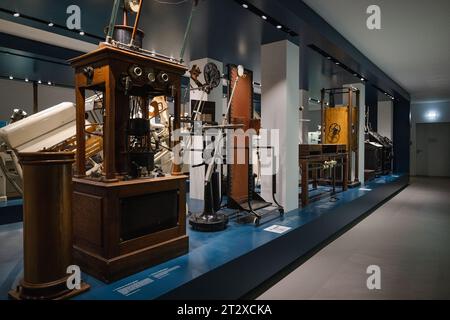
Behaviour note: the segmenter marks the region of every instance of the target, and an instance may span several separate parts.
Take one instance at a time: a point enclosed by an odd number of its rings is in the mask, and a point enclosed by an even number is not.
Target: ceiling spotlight
[[[51,86],[53,84],[49,81],[46,83]]]
[[[262,14],[262,19],[265,20],[267,20],[267,16],[263,15]]]
[[[277,25],[276,28],[278,29],[282,29],[282,26],[281,25]]]
[[[20,17],[20,13],[17,12],[12,15],[15,17]]]
[[[51,22],[49,23],[48,24],[49,27],[53,27],[54,25],[55,24]]]
[[[358,77],[358,74],[354,73],[353,75],[356,77]]]
[[[83,35],[84,37],[85,33],[84,31],[80,31],[79,33],[82,37]]]
[[[335,62],[336,65],[340,65],[340,63],[339,62]]]
[[[361,77],[361,81],[365,81],[365,78]]]
[[[24,79],[25,82],[29,82],[29,79],[27,78]]]
[[[9,79],[12,80],[15,78],[13,76],[9,76]]]
[[[243,5],[242,3],[242,7],[246,9],[248,9],[248,5],[244,3]]]
[[[39,82],[37,83],[42,84],[42,81],[40,80],[37,81]]]
[[[329,56],[326,58],[329,60],[333,59]]]

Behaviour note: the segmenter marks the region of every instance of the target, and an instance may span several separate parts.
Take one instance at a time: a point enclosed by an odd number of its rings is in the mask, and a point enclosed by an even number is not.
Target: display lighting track
[[[245,1],[239,0],[233,0],[237,3],[243,8],[251,12],[259,17],[266,22],[272,25],[277,29],[286,33],[292,37],[297,37],[300,35],[299,34],[289,28],[285,25],[280,22],[276,19],[261,10],[253,5]]]
[[[0,12],[3,12],[9,14],[13,16],[17,19],[23,19],[31,21],[47,26],[46,30],[55,28],[58,29],[70,32],[81,36],[85,36],[98,40],[104,41],[104,38],[87,32],[82,30],[70,29],[65,26],[61,25],[58,24],[52,21],[48,21],[38,18],[22,14],[18,12],[3,8],[0,8]]]
[[[317,52],[326,58],[331,62],[350,73],[364,83],[369,81],[366,78],[366,77],[355,71],[340,61],[329,54],[323,50],[312,44],[309,44],[308,47]]]
[[[364,83],[368,83],[369,81],[366,77],[355,71],[343,63],[326,52],[318,47],[312,44],[309,44],[308,47],[317,52],[323,56],[328,60],[343,69],[350,73]],[[385,90],[382,89],[374,84],[370,84],[374,87],[381,92],[387,96],[392,100],[395,100],[395,97],[390,94]]]
[[[377,90],[381,92],[392,100],[395,100],[395,97],[387,92],[387,91],[382,89],[376,85],[374,84],[372,84],[373,87],[377,89]]]
[[[64,60],[58,59],[49,58],[41,56],[36,55],[32,56],[31,55],[23,54],[6,49],[6,50],[0,47],[0,54],[4,54],[24,58],[50,63],[56,64],[64,66],[69,66],[70,64]]]
[[[14,81],[22,81],[26,83],[31,83],[29,84],[35,83],[40,85],[53,86],[68,88],[73,88],[73,86],[59,84],[49,81],[38,80],[34,80],[27,78],[18,78],[11,75],[8,76],[0,75],[0,79],[2,79]]]

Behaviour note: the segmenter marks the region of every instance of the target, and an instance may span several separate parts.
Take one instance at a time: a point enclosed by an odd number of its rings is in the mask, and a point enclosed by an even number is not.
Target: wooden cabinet
[[[74,253],[75,263],[79,265],[82,270],[97,277],[104,282],[110,282],[132,274],[188,252],[188,238],[186,234],[186,198],[185,186],[187,177],[183,176],[108,183],[91,181],[84,179],[74,179],[73,209],[74,227]]]

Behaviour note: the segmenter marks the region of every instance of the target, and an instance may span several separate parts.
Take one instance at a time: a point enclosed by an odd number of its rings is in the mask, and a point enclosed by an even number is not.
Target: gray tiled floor
[[[410,186],[339,238],[334,241],[259,297],[259,299],[450,299],[450,179],[413,178]],[[367,275],[366,270],[369,265],[378,265],[381,269],[381,291],[369,291],[366,286]]]

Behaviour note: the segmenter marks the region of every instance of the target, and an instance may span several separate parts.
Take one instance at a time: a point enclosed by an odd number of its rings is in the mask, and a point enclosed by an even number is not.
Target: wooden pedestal
[[[74,160],[74,154],[69,152],[36,152],[34,153],[23,153],[19,155],[21,165],[23,169],[24,184],[24,201],[23,210],[24,222],[23,231],[24,255],[23,259],[24,265],[24,274],[18,286],[9,292],[9,297],[18,300],[45,300],[52,299],[57,300],[70,298],[89,289],[89,285],[81,283],[80,289],[70,289],[67,285],[68,276],[67,268],[73,264],[72,253],[72,192],[71,173]]]
[[[74,259],[82,270],[108,283],[138,272],[155,265],[184,254],[188,252],[188,237],[186,233],[186,194],[185,190],[186,176],[171,177],[126,181],[108,183],[93,181],[86,179],[74,179],[73,213],[74,219]]]

